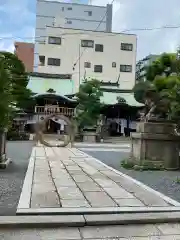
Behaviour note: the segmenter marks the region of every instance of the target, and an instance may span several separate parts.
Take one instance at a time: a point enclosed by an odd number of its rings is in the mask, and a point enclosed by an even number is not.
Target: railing
[[[35,113],[39,114],[43,114],[48,115],[58,113],[56,114],[61,114],[67,116],[73,116],[74,114],[74,108],[58,107],[60,106],[52,105],[47,105],[43,106],[35,106]]]

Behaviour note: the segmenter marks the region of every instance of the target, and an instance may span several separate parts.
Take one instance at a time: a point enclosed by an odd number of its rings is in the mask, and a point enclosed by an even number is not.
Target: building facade
[[[146,81],[145,72],[146,74],[146,67],[150,66],[153,62],[154,61],[160,56],[158,55],[149,55],[144,58],[138,61],[136,65],[136,82],[142,81]]]
[[[15,51],[16,52],[14,52],[17,56],[23,63],[27,72],[33,72],[34,56],[34,44],[32,43],[20,42],[16,42],[14,43]]]
[[[73,92],[77,92],[80,84],[81,84],[84,78],[93,78],[97,79],[103,83],[105,88],[108,84],[115,87],[117,84],[119,89],[123,89],[130,90],[134,87],[135,83],[136,59],[136,35],[123,34],[119,33],[93,32],[95,31],[80,30],[48,26],[47,25],[46,30],[47,36],[44,43],[38,45],[39,59],[39,63],[37,69],[37,73],[72,75],[72,79],[74,86]]]
[[[57,25],[55,26],[74,29],[96,30],[101,31],[112,32],[112,5],[110,4],[104,7],[102,6],[95,6],[88,4],[80,4],[68,2],[62,2],[42,0],[37,0],[36,15],[36,29],[35,34],[36,38],[35,47],[35,52],[34,71],[37,71],[38,59],[38,43],[44,43],[46,36],[46,26],[52,26]]]
[[[30,131],[30,128],[33,132],[34,126],[38,121],[45,119],[48,115],[55,114],[61,114],[66,116],[70,118],[74,116],[75,108],[78,104],[72,93],[73,81],[71,80],[72,76],[68,75],[53,74],[39,73],[32,73],[29,80],[28,88],[32,90],[35,94],[34,96],[35,100],[34,105],[29,106],[29,109],[26,109],[26,113],[25,117],[26,121],[26,130]],[[107,86],[107,89],[102,82],[101,88],[103,95],[100,99],[104,106],[102,113],[104,117],[103,128],[108,135],[113,136],[117,136],[126,134],[128,135],[129,131],[135,131],[136,125],[136,118],[138,110],[144,106],[143,104],[139,103],[134,99],[134,95],[132,91],[125,90],[121,90],[116,86]],[[57,123],[55,119],[50,119],[48,127],[48,132],[55,131],[52,129],[57,129],[58,125],[54,126],[53,121]],[[22,121],[23,119],[19,119]]]

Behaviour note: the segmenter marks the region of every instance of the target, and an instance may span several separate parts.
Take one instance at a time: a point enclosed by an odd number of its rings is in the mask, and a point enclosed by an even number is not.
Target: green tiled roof
[[[102,103],[109,105],[114,105],[118,103],[118,97],[123,98],[129,106],[138,107],[140,107],[145,106],[143,104],[136,101],[134,97],[134,94],[132,93],[124,93],[108,92],[103,92],[103,95],[101,99]]]
[[[73,93],[73,87],[74,89],[73,82],[73,81],[69,79],[46,78],[40,77],[34,77],[30,76],[29,82],[27,87],[32,90],[32,92],[39,94],[43,94],[47,92],[49,89],[53,89],[56,93],[56,94],[65,95],[69,95]]]
[[[69,95],[73,94],[74,87],[73,82],[71,79],[67,79],[55,78],[46,77],[30,76],[29,82],[27,87],[37,94],[46,94],[49,89],[53,89],[57,95],[66,96],[64,95]],[[107,105],[114,105],[118,103],[118,97],[124,99],[129,106],[140,107],[144,105],[140,103],[135,100],[134,95],[133,93],[125,93],[109,92],[103,91],[103,96],[100,101]]]

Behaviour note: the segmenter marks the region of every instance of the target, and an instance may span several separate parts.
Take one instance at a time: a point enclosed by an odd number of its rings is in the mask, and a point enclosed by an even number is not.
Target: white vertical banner
[[[128,127],[127,126],[127,120],[125,119],[121,119],[121,133],[124,134],[124,128]]]

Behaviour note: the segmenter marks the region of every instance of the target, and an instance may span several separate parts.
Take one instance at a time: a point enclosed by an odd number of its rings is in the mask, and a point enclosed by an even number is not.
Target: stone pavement
[[[130,149],[131,145],[129,142],[122,142],[119,144],[100,143],[85,143],[81,142],[83,143],[76,143],[75,142],[74,147],[78,148],[82,151],[95,152],[119,152],[130,153]]]
[[[64,210],[65,211],[87,211],[96,212],[117,209],[119,208],[128,211],[134,210],[134,212],[139,210],[142,211],[150,207],[156,207],[166,208],[174,206],[176,207],[180,206],[180,203],[177,202],[157,192],[121,173],[114,170],[90,156],[75,148],[59,148],[55,147],[51,148],[40,146],[35,146],[31,156],[18,207],[17,213],[23,211],[28,213],[32,209],[36,210],[42,213],[48,211],[53,213]]]
[[[150,240],[180,240],[180,224],[162,224],[152,225],[148,224],[141,226],[142,225],[122,226],[124,225],[118,226],[91,227],[75,228],[45,228],[37,229],[39,228],[15,229],[0,229],[0,239],[7,240],[67,240],[106,240]]]

